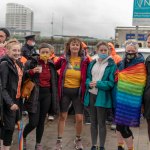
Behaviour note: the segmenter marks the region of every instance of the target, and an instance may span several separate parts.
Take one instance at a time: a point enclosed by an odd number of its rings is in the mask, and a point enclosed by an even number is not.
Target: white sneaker
[[[116,125],[114,124],[112,124],[110,128],[112,130],[116,130]]]
[[[54,116],[48,116],[48,120],[51,121],[55,120],[54,119]]]

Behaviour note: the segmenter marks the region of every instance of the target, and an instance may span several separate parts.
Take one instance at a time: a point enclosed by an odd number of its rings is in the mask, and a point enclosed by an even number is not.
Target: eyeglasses
[[[133,41],[129,41],[125,43],[126,47],[128,45],[138,45],[138,43]]]

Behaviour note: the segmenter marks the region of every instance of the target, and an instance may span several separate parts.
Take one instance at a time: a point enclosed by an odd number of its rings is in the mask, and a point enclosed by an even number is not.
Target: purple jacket
[[[68,58],[64,55],[60,57],[59,57],[58,61],[55,64],[55,66],[57,70],[60,69],[60,73],[58,83],[58,90],[59,100],[61,100],[63,95],[63,88],[65,75],[67,68],[67,66],[69,58]],[[84,96],[86,87],[85,86],[86,78],[87,68],[90,61],[89,58],[86,57],[82,57],[81,60],[81,83],[79,93],[81,97],[81,101],[83,101]]]

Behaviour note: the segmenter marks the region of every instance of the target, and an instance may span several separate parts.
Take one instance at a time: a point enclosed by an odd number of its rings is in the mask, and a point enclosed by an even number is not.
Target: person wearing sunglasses
[[[99,42],[97,45],[97,51],[96,49],[97,54],[97,58],[92,61],[89,65],[87,73],[86,86],[86,91],[84,99],[84,105],[86,106],[90,106],[91,122],[91,135],[92,145],[91,150],[97,150],[95,149],[105,150],[104,145],[105,145],[106,135],[106,118],[107,110],[111,108],[112,108],[112,100],[111,91],[114,86],[115,82],[115,77],[116,65],[114,61],[110,55],[109,57],[110,52],[108,43],[103,42]],[[99,135],[99,142],[100,146],[97,146],[97,139]]]
[[[118,146],[118,150],[125,150],[124,147],[124,143],[126,143],[128,150],[134,150],[133,135],[132,131],[131,131],[130,127],[139,127],[140,123],[140,119],[142,102],[142,98],[145,85],[146,81],[146,68],[144,62],[144,58],[142,54],[138,53],[138,43],[132,40],[125,42],[125,56],[118,66],[118,69],[116,77],[116,82],[117,80],[116,87],[116,95],[114,104],[115,106],[115,122],[117,125],[116,130]]]

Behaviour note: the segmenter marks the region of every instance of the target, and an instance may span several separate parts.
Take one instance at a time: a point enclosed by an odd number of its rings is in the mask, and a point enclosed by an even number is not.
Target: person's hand
[[[92,88],[96,86],[96,81],[92,81],[91,83],[90,81],[90,87]]]
[[[32,69],[34,73],[41,73],[41,68],[40,67],[36,67]]]
[[[14,104],[9,108],[14,111],[15,111],[19,109],[18,105]]]
[[[5,43],[0,43],[0,47],[4,48],[6,46],[7,42],[3,42]]]

